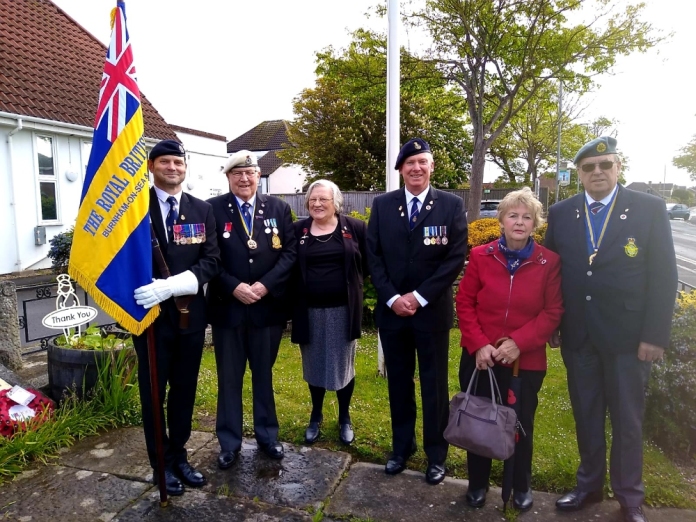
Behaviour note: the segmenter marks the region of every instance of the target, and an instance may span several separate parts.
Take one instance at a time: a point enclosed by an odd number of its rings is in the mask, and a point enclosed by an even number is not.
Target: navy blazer
[[[183,332],[190,332],[206,328],[208,324],[203,286],[219,272],[220,258],[215,223],[211,206],[206,202],[182,192],[179,208],[179,218],[176,224],[205,224],[205,242],[197,244],[184,244],[168,243],[163,218],[155,190],[150,188],[150,215],[154,230],[171,275],[175,275],[190,270],[198,279],[199,291],[189,304],[189,328]],[[179,319],[179,312],[172,297],[160,304],[162,311],[160,317],[167,317],[178,329]],[[153,277],[159,278],[163,277],[153,256]]]
[[[349,320],[347,334],[351,340],[360,338],[363,307],[363,293],[364,279],[368,274],[366,246],[366,224],[358,219],[339,214],[339,227],[344,249],[344,263],[348,301]],[[293,272],[292,285],[292,290],[289,296],[289,303],[292,307],[292,342],[300,344],[309,343],[309,326],[308,309],[304,287],[307,277],[306,270],[307,244],[301,237],[308,235],[313,219],[310,217],[294,223],[295,235],[298,242],[298,261]]]
[[[588,338],[599,349],[617,353],[636,352],[641,341],[667,348],[669,344],[670,330],[677,289],[677,269],[671,229],[663,200],[654,196],[630,190],[619,185],[615,205],[597,254],[590,266],[586,238],[585,211],[585,192],[553,205],[549,210],[545,246],[561,255],[562,271],[562,283],[565,311],[561,325],[562,347],[568,349],[579,349]]]
[[[463,201],[460,197],[431,187],[420,212],[414,229],[410,231],[407,205],[404,188],[387,193],[374,199],[368,226],[367,247],[371,278],[378,294],[378,301],[376,309],[376,323],[379,328],[398,329],[409,325],[422,331],[443,331],[453,326],[453,284],[463,268],[466,255],[468,231]],[[412,317],[399,317],[386,305],[387,301],[397,294],[403,295],[415,290],[428,302],[427,306],[418,308]],[[447,226],[447,244],[424,245],[424,227],[438,227]]]
[[[246,320],[259,327],[284,324],[287,318],[284,309],[284,295],[291,270],[296,260],[296,241],[292,225],[291,210],[287,202],[275,197],[257,193],[253,221],[252,236],[258,247],[252,250],[247,245],[248,237],[245,232],[240,211],[233,193],[228,193],[208,200],[212,207],[217,229],[217,237],[220,248],[222,267],[220,274],[211,281],[208,288],[208,312],[210,325],[234,328]],[[233,296],[233,291],[241,282],[251,284],[261,282],[269,293],[257,302],[250,305],[244,304]],[[269,219],[275,219],[281,248],[274,248],[272,240],[274,234],[263,222]],[[232,227],[229,235],[225,238],[225,223]]]

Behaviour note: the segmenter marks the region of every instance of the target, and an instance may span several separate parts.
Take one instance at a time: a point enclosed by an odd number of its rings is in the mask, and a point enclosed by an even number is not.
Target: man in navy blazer
[[[371,277],[378,294],[376,320],[383,347],[387,372],[393,437],[392,452],[385,469],[386,474],[397,474],[405,469],[406,461],[416,449],[415,438],[416,407],[414,378],[416,359],[419,367],[423,415],[423,446],[428,459],[426,481],[436,485],[444,479],[448,445],[443,436],[448,419],[448,361],[449,331],[453,324],[453,283],[463,268],[467,246],[467,225],[462,198],[430,187],[430,177],[435,166],[428,143],[416,137],[402,147],[395,165],[403,178],[405,187],[375,198],[368,226],[367,247]]]
[[[278,425],[272,383],[272,372],[287,316],[284,294],[296,256],[296,242],[289,205],[281,199],[257,192],[260,173],[256,156],[244,150],[231,155],[223,169],[229,181],[230,193],[210,199],[216,223],[223,270],[210,282],[207,295],[209,319],[212,329],[218,378],[218,399],[216,431],[220,447],[218,465],[220,469],[230,468],[236,461],[242,442],[243,415],[242,406],[242,389],[247,360],[252,374],[254,432],[259,449],[273,459],[283,459],[283,446],[277,441]]]
[[[159,408],[161,418],[165,419],[163,406],[167,383],[169,387],[165,432],[163,436],[166,490],[171,495],[182,495],[185,484],[192,487],[202,487],[206,482],[205,477],[188,463],[185,445],[189,439],[199,371],[207,325],[206,308],[203,285],[218,273],[220,260],[212,210],[209,204],[183,192],[181,185],[186,175],[185,151],[181,144],[172,140],[163,140],[154,146],[149,155],[148,168],[153,175],[154,185],[150,192],[150,217],[153,229],[171,276],[165,279],[153,257],[153,282],[135,290],[136,303],[149,308],[161,302],[161,311],[153,325],[156,344],[156,355],[160,404],[152,405],[146,333],[134,338],[134,345],[139,360],[138,375],[144,430],[148,455],[152,468],[157,468],[153,407]],[[188,326],[180,324],[180,310],[174,298],[187,296]]]
[[[562,356],[567,369],[569,393],[575,419],[580,460],[576,488],[556,501],[557,509],[565,511],[580,510],[587,502],[602,501],[606,464],[605,417],[609,409],[613,435],[610,462],[611,485],[626,522],[641,522],[647,520],[641,506],[645,497],[642,476],[644,397],[652,362],[662,359],[664,350],[669,344],[671,322],[677,287],[676,262],[672,236],[664,201],[657,197],[626,189],[617,183],[622,163],[616,153],[617,141],[611,137],[600,137],[582,146],[574,160],[585,191],[550,207],[545,245],[560,255],[562,263],[562,283],[565,311],[560,328]]]

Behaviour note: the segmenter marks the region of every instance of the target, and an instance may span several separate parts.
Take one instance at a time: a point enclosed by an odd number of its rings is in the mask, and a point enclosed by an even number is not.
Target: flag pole
[[[162,420],[160,414],[160,408],[157,363],[156,354],[156,342],[154,332],[154,324],[147,327],[147,341],[151,398],[153,406],[153,419],[155,435],[155,441],[157,464],[156,470],[160,496],[160,507],[165,508],[168,504],[168,500],[166,488],[164,457]]]

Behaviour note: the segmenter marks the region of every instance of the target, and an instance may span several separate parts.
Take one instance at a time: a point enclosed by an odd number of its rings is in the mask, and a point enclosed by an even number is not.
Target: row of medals
[[[205,241],[205,237],[184,237],[177,239],[175,237],[174,241],[175,243],[180,245],[193,244],[200,244],[204,242]]]
[[[425,245],[447,245],[448,243],[448,239],[449,238],[445,237],[435,236],[437,237],[425,237],[423,241]]]

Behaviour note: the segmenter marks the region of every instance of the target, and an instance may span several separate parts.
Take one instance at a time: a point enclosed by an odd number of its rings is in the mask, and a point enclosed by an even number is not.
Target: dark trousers
[[[160,402],[157,406],[163,423],[163,441],[166,466],[187,460],[185,445],[190,438],[192,417],[205,334],[204,330],[183,334],[167,320],[165,315],[154,321],[159,396]],[[154,470],[157,463],[155,444],[155,436],[147,343],[147,333],[134,337],[134,344],[139,364],[138,369],[139,389],[142,408],[143,424],[149,461]],[[170,388],[166,399],[167,407],[166,424],[164,413],[165,396],[167,382]]]
[[[411,454],[415,439],[416,406],[414,376],[417,357],[422,401],[423,423],[423,447],[430,463],[444,464],[447,456],[448,444],[443,436],[448,420],[448,363],[449,331],[435,332],[420,331],[413,328],[403,328],[398,330],[379,329],[379,333],[382,343],[388,376],[388,387],[393,437],[393,454],[406,457]]]
[[[277,441],[278,428],[272,380],[272,369],[277,357],[283,326],[278,325],[263,327],[257,327],[251,324],[244,323],[234,328],[212,327],[218,379],[218,400],[216,429],[221,451],[232,452],[241,449],[243,430],[242,389],[247,360],[252,374],[253,412],[255,438],[261,447]]]
[[[547,371],[539,370],[519,370],[519,376],[521,380],[520,403],[518,418],[526,435],[520,433],[519,440],[515,448],[515,456],[513,476],[513,490],[521,492],[525,492],[531,490],[531,477],[533,449],[534,418],[538,403],[538,395]],[[467,461],[469,480],[469,489],[485,489],[489,483],[492,460],[467,451]],[[476,368],[476,358],[463,348],[460,363],[459,374],[460,388],[465,391]],[[492,369],[498,384],[503,402],[506,403],[512,375],[512,368],[496,365]],[[491,397],[489,378],[484,372],[480,372],[479,377],[472,391],[476,396]]]
[[[638,507],[644,502],[644,490],[642,479],[643,453],[642,427],[645,405],[645,392],[652,363],[640,361],[636,353],[616,354],[599,349],[588,342],[579,350],[560,350],[567,370],[569,393],[575,421],[580,460],[580,465],[577,471],[577,487],[583,491],[599,491],[603,489],[606,472],[606,443],[605,432],[606,412],[608,408],[612,429],[612,442],[610,458],[610,479],[613,492],[621,505],[627,507]]]

